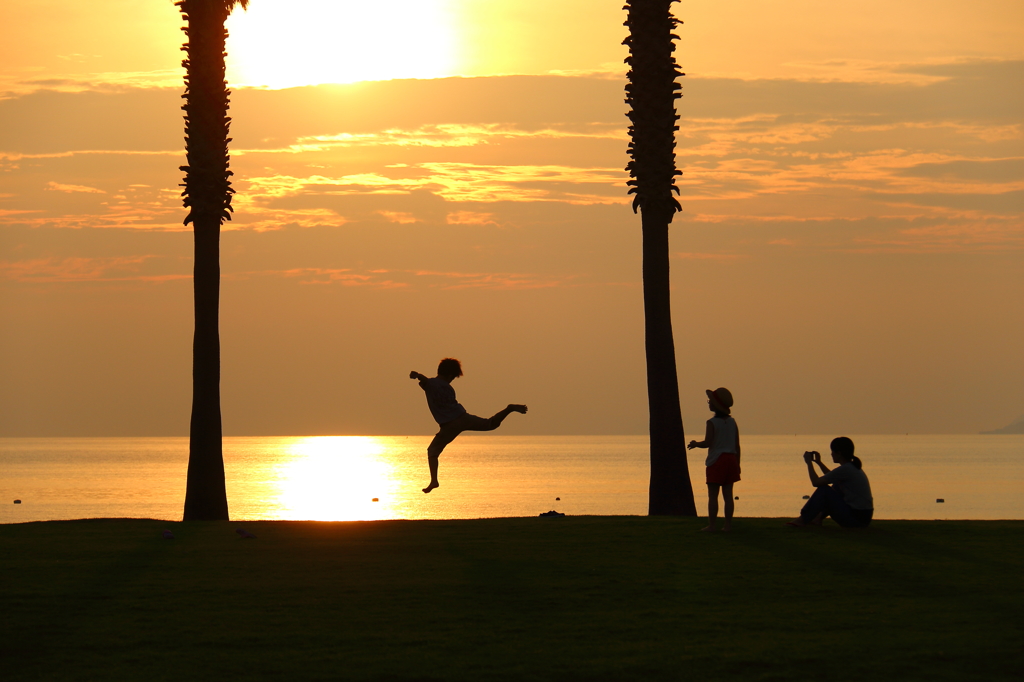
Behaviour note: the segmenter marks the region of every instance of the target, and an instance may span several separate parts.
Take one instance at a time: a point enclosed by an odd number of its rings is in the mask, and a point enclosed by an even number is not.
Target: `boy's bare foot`
[[[526,405],[514,404],[509,404],[506,408],[512,411],[524,414],[526,414],[528,409]]]
[[[805,522],[799,517],[796,519],[791,521],[787,521],[785,525],[793,527],[802,527],[806,526]]]
[[[722,527],[722,532],[731,532],[731,526],[727,526],[729,525]]]
[[[422,493],[430,493],[434,489],[439,487],[439,483],[433,480],[427,487],[422,489]]]
[[[714,526],[710,525],[699,530],[702,532],[717,532],[717,530]]]

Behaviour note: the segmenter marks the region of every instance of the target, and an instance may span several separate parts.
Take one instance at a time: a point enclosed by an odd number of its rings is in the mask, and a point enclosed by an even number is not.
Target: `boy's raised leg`
[[[494,415],[489,419],[492,429],[497,429],[508,415],[513,412],[517,412],[522,414],[526,414],[528,409],[527,406],[518,404],[509,404],[508,406]]]

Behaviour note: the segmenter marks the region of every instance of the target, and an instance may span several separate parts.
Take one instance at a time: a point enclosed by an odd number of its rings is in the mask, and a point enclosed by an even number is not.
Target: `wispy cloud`
[[[429,162],[405,167],[404,177],[373,173],[364,173],[332,177],[317,174],[304,177],[285,175],[250,177],[243,180],[241,201],[256,203],[303,194],[404,194],[417,190],[427,190],[448,201],[463,202],[536,201],[558,201],[574,204],[614,204],[628,202],[622,190],[627,175],[622,171],[614,168],[587,168],[553,165],[492,165],[451,162]]]
[[[225,279],[247,279],[255,277],[278,277],[298,280],[300,284],[317,285],[331,285],[388,289],[431,288],[447,290],[470,289],[499,289],[516,290],[548,288],[569,284],[576,280],[576,275],[551,276],[531,273],[497,272],[466,272],[399,269],[369,269],[303,267],[278,270],[264,270],[229,273],[224,274]]]
[[[413,271],[417,277],[433,281],[433,285],[445,289],[483,288],[494,289],[528,289],[549,288],[567,284],[576,278],[572,275],[559,277],[543,276],[535,274],[517,273],[469,273],[457,272]]]
[[[329,150],[335,148],[364,147],[422,147],[433,148],[456,147],[469,147],[527,140],[609,139],[614,140],[627,140],[628,136],[620,124],[605,123],[553,125],[539,130],[529,130],[502,124],[437,124],[423,126],[413,130],[389,129],[378,132],[356,133],[342,133],[299,137],[295,143],[279,148],[278,151],[294,153]],[[269,151],[263,148],[235,150],[236,154]]]
[[[446,219],[446,224],[461,225],[499,225],[496,221],[493,213],[483,213],[468,211],[456,211],[447,214]]]
[[[245,90],[238,98],[239,143],[232,149],[236,214],[223,229],[260,231],[390,222],[421,230],[442,224],[490,227],[511,224],[508,204],[626,205],[625,127],[619,86],[605,78],[511,78],[368,84],[349,88],[309,88],[274,92]],[[687,79],[677,152],[686,218],[700,223],[755,225],[772,232],[797,223],[813,229],[867,219],[893,220],[883,240],[935,242],[938,233],[918,230],[924,225],[963,226],[961,243],[970,250],[997,239],[1015,249],[1012,231],[990,226],[1021,212],[1018,194],[1024,191],[1024,124],[985,93],[1006,91],[994,84],[1021,72],[1021,64],[966,62],[961,64],[901,65],[860,64],[857,69],[924,76],[924,82],[818,82]],[[182,151],[156,148],[180,140],[180,134],[154,131],[143,143],[154,150],[97,148],[133,141],[128,137],[104,133],[86,150],[61,149],[34,121],[56,101],[73,104],[78,96],[37,94],[7,108],[22,127],[1,139],[0,172],[22,184],[5,184],[5,197],[0,197],[0,224],[181,230],[184,215],[177,186]],[[137,101],[157,113],[178,97],[153,97],[125,91],[115,96],[80,95],[99,113]],[[84,166],[120,169],[120,179],[91,180]],[[431,94],[440,94],[429,108],[394,108],[395,101],[428,101]],[[962,102],[985,101],[984,117]],[[512,104],[497,107],[492,100],[500,91]],[[132,194],[125,183],[151,185]],[[540,102],[532,108],[515,105],[519,99]],[[973,229],[985,238],[971,241],[965,235]],[[299,104],[309,116],[291,116]],[[166,127],[181,123],[169,116]]]
[[[119,92],[129,89],[138,89],[183,88],[185,71],[181,68],[163,70],[104,72],[77,74],[52,74],[45,78],[37,78],[8,73],[0,75],[0,100],[21,96],[42,90],[72,93],[89,92]]]
[[[967,250],[978,252],[1001,252],[1024,249],[1024,222],[1017,219],[993,219],[971,220],[954,223],[947,222],[901,229],[892,235],[856,238],[850,251],[866,253],[889,252],[912,253],[958,253]]]
[[[381,215],[390,222],[401,224],[412,224],[420,221],[412,213],[395,211],[381,210],[376,212]]]
[[[87,186],[68,184],[63,184],[51,181],[47,185],[47,189],[51,191],[57,191],[67,193],[89,193],[103,194],[107,193],[103,190]]]
[[[19,261],[8,261],[0,262],[0,279],[26,283],[118,282],[130,281],[160,282],[181,279],[188,279],[193,276],[189,273],[173,273],[149,274],[141,272],[146,264],[159,257],[148,255],[143,256],[90,258],[84,257],[56,258],[42,258]]]
[[[721,261],[723,262],[740,260],[750,258],[750,254],[719,253],[683,252],[673,252],[671,255],[672,258],[683,260],[700,260]]]

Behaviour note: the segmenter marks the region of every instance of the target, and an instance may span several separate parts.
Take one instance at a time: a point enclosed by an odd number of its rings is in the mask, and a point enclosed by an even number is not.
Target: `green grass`
[[[1024,678],[1024,522],[882,521],[863,531],[789,529],[774,519],[740,519],[733,534],[702,534],[697,519],[635,517],[570,517],[450,521],[173,523],[134,519],[0,525],[0,680],[720,680],[1019,680]],[[259,537],[242,541],[233,530],[242,525]],[[173,529],[175,540],[160,537],[164,528]]]

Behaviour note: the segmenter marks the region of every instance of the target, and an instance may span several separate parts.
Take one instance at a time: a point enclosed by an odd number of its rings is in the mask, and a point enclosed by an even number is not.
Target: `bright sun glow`
[[[451,75],[455,60],[453,20],[448,0],[395,0],[376,2],[345,0],[290,0],[286,2],[252,2],[246,12],[237,7],[228,21],[228,82],[236,86],[261,86],[275,89],[325,83],[347,83],[365,80],[384,80],[398,78],[433,78]]]
[[[277,502],[281,507],[281,518],[300,520],[364,520],[386,518],[390,500],[397,485],[391,465],[383,456],[386,448],[373,437],[311,437],[297,439],[288,449],[289,458],[278,473],[281,487]],[[373,502],[374,496],[384,502]]]

